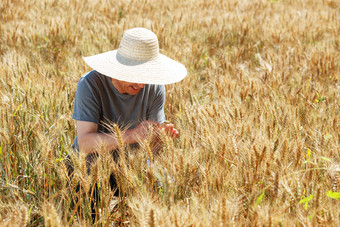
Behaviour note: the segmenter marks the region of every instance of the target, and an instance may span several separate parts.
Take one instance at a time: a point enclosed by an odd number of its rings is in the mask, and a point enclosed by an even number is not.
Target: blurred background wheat
[[[0,226],[78,226],[91,225],[90,193],[97,182],[100,198],[96,210],[98,214],[94,224],[110,225],[153,226],[278,226],[340,225],[339,185],[340,141],[340,13],[340,3],[333,0],[274,0],[242,1],[187,0],[181,1],[165,0],[119,1],[97,0],[0,0]],[[64,165],[66,155],[71,153],[71,145],[75,136],[75,123],[71,118],[77,82],[81,75],[90,70],[81,57],[116,49],[125,30],[133,27],[145,27],[156,33],[159,39],[161,52],[185,64],[189,74],[182,82],[167,87],[166,116],[180,129],[181,137],[173,142],[165,136],[163,150],[159,155],[151,155],[147,143],[135,150],[122,147],[121,152],[126,152],[117,163],[112,163],[106,154],[98,158],[90,175],[86,175],[85,156],[74,157],[75,175],[71,180]],[[115,170],[122,196],[116,199],[108,188],[110,170]],[[74,189],[79,183],[82,187],[79,192]],[[153,160],[152,166],[147,160]]]

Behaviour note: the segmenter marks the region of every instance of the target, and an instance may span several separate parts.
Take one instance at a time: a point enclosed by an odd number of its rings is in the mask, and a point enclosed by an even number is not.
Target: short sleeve
[[[73,114],[72,118],[75,120],[86,121],[96,123],[98,124],[100,120],[100,111],[101,111],[99,98],[94,89],[89,83],[85,77],[81,77],[81,78],[78,83],[75,97]]]
[[[163,123],[165,120],[164,108],[165,98],[165,86],[163,85],[156,87],[159,89],[156,89],[154,99],[148,111],[147,120],[150,120],[155,121],[159,123]]]

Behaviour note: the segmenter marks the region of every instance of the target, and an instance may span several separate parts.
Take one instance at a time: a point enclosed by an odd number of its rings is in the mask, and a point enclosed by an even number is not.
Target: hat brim
[[[83,57],[84,61],[93,69],[104,75],[123,81],[134,83],[149,84],[170,84],[178,82],[182,80],[187,75],[187,71],[184,65],[162,54],[159,54],[159,57],[155,59],[147,61],[141,61],[127,60],[117,54],[117,50],[114,50],[91,56],[87,57]]]

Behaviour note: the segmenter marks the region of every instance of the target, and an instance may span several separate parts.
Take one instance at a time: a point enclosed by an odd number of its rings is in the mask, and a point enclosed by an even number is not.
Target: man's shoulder
[[[80,79],[79,80],[78,84],[85,86],[85,84],[90,87],[92,87],[92,88],[105,86],[106,82],[107,84],[105,76],[101,74],[94,70],[91,71],[86,73],[82,75]]]
[[[94,70],[90,71],[86,73],[81,76],[80,80],[89,81],[99,81],[104,79],[105,77],[105,76],[101,74]]]
[[[163,85],[156,85],[150,84],[148,85],[147,85],[150,91],[150,93],[153,93],[157,95],[158,94],[165,93],[165,86]]]

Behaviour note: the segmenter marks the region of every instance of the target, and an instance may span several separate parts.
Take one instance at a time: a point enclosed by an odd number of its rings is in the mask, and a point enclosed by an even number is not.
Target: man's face
[[[132,83],[118,80],[116,79],[111,78],[112,83],[114,86],[120,93],[125,94],[135,95],[138,94],[141,89],[145,87],[145,84]]]

